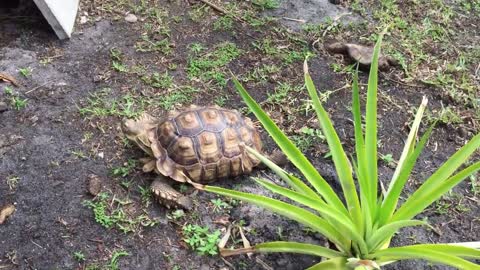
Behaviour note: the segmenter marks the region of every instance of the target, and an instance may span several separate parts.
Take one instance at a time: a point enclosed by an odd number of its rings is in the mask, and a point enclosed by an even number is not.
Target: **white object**
[[[137,22],[138,18],[133,14],[128,14],[125,18],[126,21],[132,23],[133,23]]]
[[[79,0],[33,0],[41,12],[55,32],[59,39],[63,39],[70,38],[74,25],[79,3]]]

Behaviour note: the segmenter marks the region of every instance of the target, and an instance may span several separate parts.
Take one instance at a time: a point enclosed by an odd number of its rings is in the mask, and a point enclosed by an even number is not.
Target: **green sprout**
[[[203,255],[217,255],[218,251],[217,245],[220,240],[220,236],[221,234],[219,230],[217,230],[211,234],[208,227],[202,227],[198,225],[186,224],[182,229],[184,237],[183,240],[193,249]]]
[[[29,67],[25,67],[27,68],[20,68],[19,71],[20,74],[25,77],[29,77],[31,75],[32,69]]]

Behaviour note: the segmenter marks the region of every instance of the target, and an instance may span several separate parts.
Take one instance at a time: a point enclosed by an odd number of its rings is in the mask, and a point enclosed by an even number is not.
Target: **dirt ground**
[[[286,254],[261,254],[223,258],[198,254],[188,246],[186,226],[195,224],[223,234],[227,228],[224,221],[241,226],[252,244],[282,239],[328,245],[325,239],[292,222],[252,205],[222,198],[181,185],[174,185],[194,199],[195,209],[187,213],[167,209],[153,201],[147,189],[155,175],[142,172],[138,160],[144,154],[126,140],[120,129],[121,120],[147,111],[157,116],[190,104],[219,105],[248,113],[229,79],[228,69],[238,76],[250,92],[304,151],[327,180],[339,190],[326,144],[315,133],[318,127],[302,84],[302,65],[305,54],[312,54],[309,63],[311,73],[348,152],[353,153],[353,126],[349,110],[351,95],[349,66],[342,57],[328,54],[322,44],[335,40],[372,44],[369,35],[375,32],[375,4],[363,6],[356,1],[341,1],[340,7],[322,1],[323,14],[338,19],[321,21],[311,15],[314,1],[305,1],[307,11],[297,10],[302,1],[287,1],[278,7],[269,6],[270,1],[218,2],[223,12],[196,1],[101,1],[82,1],[75,31],[70,40],[59,41],[36,9],[0,11],[0,73],[12,75],[18,82],[18,87],[0,81],[0,207],[11,204],[17,209],[0,228],[0,269],[291,269],[304,269],[318,262],[318,258]],[[392,166],[399,157],[416,107],[424,94],[430,101],[427,121],[440,121],[408,185],[406,193],[411,192],[455,151],[480,130],[478,62],[480,58],[478,20],[480,9],[479,1],[472,1],[473,11],[462,16],[456,11],[449,38],[461,50],[465,49],[463,69],[439,81],[437,64],[451,56],[448,46],[433,38],[431,51],[423,48],[425,60],[417,62],[415,47],[408,47],[411,53],[402,64],[380,74],[379,113],[379,151],[386,156],[380,162],[380,178],[385,185],[393,173]],[[480,185],[477,175],[460,185],[417,218],[427,219],[434,229],[420,228],[402,230],[401,237],[394,238],[393,245],[470,241],[480,240]],[[246,176],[216,183],[221,186],[272,196]],[[419,261],[396,263],[384,269],[449,269]],[[88,191],[90,178],[100,179],[102,195],[94,198]],[[273,173],[257,170],[252,174],[279,182]],[[262,130],[267,149],[274,149],[274,144]],[[290,19],[305,20],[309,27],[299,27]],[[124,20],[128,12],[137,15],[135,23]],[[235,234],[233,244],[238,248],[242,244],[240,236]],[[465,7],[453,1],[448,3],[454,10]],[[342,20],[335,16],[347,11],[353,13]],[[459,29],[466,34],[461,39],[452,32]],[[395,43],[387,39],[386,52]],[[366,74],[361,73],[361,82],[366,83]],[[288,5],[296,8],[292,14]],[[455,88],[463,93],[451,92]]]

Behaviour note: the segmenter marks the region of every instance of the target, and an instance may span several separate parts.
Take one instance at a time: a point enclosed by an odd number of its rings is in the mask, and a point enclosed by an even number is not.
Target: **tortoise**
[[[333,53],[338,54],[343,54],[347,55],[352,60],[359,63],[361,68],[368,70],[371,64],[374,48],[356,44],[335,42],[325,46],[327,50]],[[378,61],[378,68],[381,70],[387,70],[391,66],[397,66],[398,62],[392,57],[381,54],[380,53]]]
[[[146,113],[136,119],[128,119],[123,122],[122,129],[127,138],[135,142],[150,157],[142,160],[144,164],[143,171],[148,172],[154,171],[162,176],[152,182],[151,188],[158,201],[168,207],[190,209],[192,205],[191,199],[177,191],[169,185],[167,179],[170,178],[178,182],[209,183],[218,179],[233,177],[250,173],[254,167],[260,166],[260,160],[247,151],[243,145],[247,145],[262,153],[262,142],[258,131],[249,117],[243,117],[238,111],[226,109],[217,106],[213,107],[202,107],[192,106],[188,109],[178,112],[172,112],[162,119],[158,119]],[[276,164],[286,163],[285,156],[279,151],[273,151],[270,157]]]

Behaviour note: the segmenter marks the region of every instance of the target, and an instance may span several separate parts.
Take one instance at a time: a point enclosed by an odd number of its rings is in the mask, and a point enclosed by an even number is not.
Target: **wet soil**
[[[126,187],[120,183],[125,179],[112,175],[112,169],[123,165],[129,160],[143,157],[141,151],[130,145],[124,145],[120,128],[121,116],[112,115],[100,118],[90,118],[80,114],[79,109],[88,105],[92,94],[109,87],[112,99],[148,87],[135,75],[112,71],[111,48],[119,48],[129,63],[141,63],[149,69],[163,73],[171,62],[186,67],[189,44],[200,42],[209,48],[222,41],[229,41],[246,50],[255,42],[267,36],[277,37],[272,29],[281,25],[274,23],[258,30],[239,24],[234,32],[205,30],[210,21],[199,23],[190,20],[186,14],[194,8],[186,1],[174,2],[164,1],[162,6],[181,19],[170,31],[176,53],[166,58],[150,52],[140,53],[134,49],[142,23],[126,23],[122,17],[97,15],[85,0],[81,6],[90,13],[88,23],[78,26],[70,41],[58,41],[38,12],[22,18],[7,20],[0,18],[0,73],[14,74],[21,85],[13,90],[19,97],[29,100],[25,108],[17,110],[11,106],[0,114],[0,206],[14,203],[16,211],[0,228],[0,269],[108,269],[115,251],[126,251],[130,255],[119,258],[119,269],[304,269],[320,260],[314,257],[280,254],[241,256],[222,259],[218,256],[202,256],[189,249],[182,239],[182,224],[192,222],[224,231],[226,227],[215,221],[226,215],[231,222],[242,222],[251,244],[276,240],[289,240],[329,245],[323,237],[308,232],[297,224],[250,204],[237,204],[228,210],[214,211],[211,202],[217,196],[188,189],[187,193],[195,199],[195,208],[190,217],[171,221],[172,211],[155,203],[145,206],[137,185],[146,187],[156,175],[143,173],[138,165],[127,176],[134,185]],[[426,218],[435,229],[408,229],[401,232],[401,237],[394,238],[393,245],[480,240],[479,198],[468,181],[454,188],[454,196],[447,200],[447,209],[431,208],[418,218]],[[428,97],[433,108],[442,107],[443,97],[434,88],[405,86],[387,80],[380,85],[379,122],[382,153],[392,153],[394,158],[399,158],[412,116],[412,108],[418,105],[423,95]],[[117,229],[106,229],[96,222],[92,211],[83,202],[94,197],[87,192],[88,179],[93,173],[102,180],[103,189],[119,197],[131,199],[131,213],[144,212],[158,223],[154,226],[137,228],[134,232],[124,233]],[[349,88],[344,88],[345,75],[332,72],[330,65],[332,57],[319,53],[308,63],[318,91],[338,89],[329,98],[326,104],[347,151],[353,152],[353,129],[349,110],[351,94]],[[469,127],[441,125],[436,130],[417,166],[405,193],[411,192],[474,133]],[[226,86],[219,90],[204,89],[187,103],[210,105],[219,94],[229,97],[223,106],[229,108],[244,108],[230,81]],[[326,147],[319,144],[307,151],[307,155],[328,181],[339,191],[331,161],[323,156]],[[316,125],[310,117],[288,119],[288,108],[265,103],[283,129],[291,131],[299,129],[305,124]],[[264,57],[256,50],[228,64],[234,74],[244,74],[264,63]],[[219,181],[218,185],[271,196],[248,177],[240,177],[229,181]],[[282,66],[281,76],[290,82],[302,84],[302,61],[297,61],[288,66]],[[265,101],[275,84],[273,78],[260,85],[245,84],[257,101]],[[420,262],[401,262],[385,269],[449,269]],[[394,170],[380,161],[380,179],[386,184]],[[172,72],[177,84],[188,83],[187,73],[181,67]],[[256,170],[253,175],[279,182],[271,172]],[[11,97],[2,89],[8,84],[0,82],[0,101],[9,104]],[[165,114],[166,110],[151,105],[148,110],[157,115]],[[31,76],[21,76],[18,69],[31,68]],[[275,148],[267,135],[262,133],[268,149]],[[86,260],[82,261],[75,258],[74,252],[84,253]],[[6,180],[18,178],[13,188]],[[299,93],[298,101],[306,98],[306,93]],[[366,83],[366,74],[362,74],[361,80]]]

